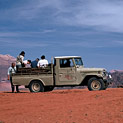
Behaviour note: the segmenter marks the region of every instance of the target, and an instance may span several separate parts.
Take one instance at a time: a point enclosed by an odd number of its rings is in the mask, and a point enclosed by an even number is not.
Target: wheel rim
[[[40,91],[40,84],[38,83],[33,83],[32,85],[32,89],[35,93],[36,92]]]
[[[91,87],[93,90],[100,90],[101,86],[101,84],[98,80],[94,80],[93,82],[92,80]]]

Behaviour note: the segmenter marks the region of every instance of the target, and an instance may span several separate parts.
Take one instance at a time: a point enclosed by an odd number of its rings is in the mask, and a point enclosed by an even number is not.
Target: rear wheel
[[[29,86],[30,93],[31,92],[44,92],[44,87],[40,81],[32,81]]]
[[[88,82],[88,88],[90,91],[97,90],[104,90],[105,86],[105,84],[102,79],[99,79],[95,77],[91,78],[90,78]]]

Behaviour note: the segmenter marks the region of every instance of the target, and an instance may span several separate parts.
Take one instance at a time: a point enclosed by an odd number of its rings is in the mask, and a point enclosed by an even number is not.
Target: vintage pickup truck
[[[95,90],[105,90],[108,86],[110,82],[109,81],[111,77],[106,71],[104,68],[84,68],[82,60],[83,59],[79,56],[63,56],[61,57],[54,57],[54,61],[46,67],[44,68],[20,68],[17,73],[16,73],[12,75],[13,85],[23,85],[27,88],[29,88],[30,92],[38,92],[51,91],[55,88],[54,87],[73,86],[87,86],[90,91]]]

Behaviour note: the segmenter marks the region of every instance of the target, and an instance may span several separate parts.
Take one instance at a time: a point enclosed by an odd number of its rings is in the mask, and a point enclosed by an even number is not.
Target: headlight
[[[113,79],[112,78],[111,74],[108,75],[109,79]]]

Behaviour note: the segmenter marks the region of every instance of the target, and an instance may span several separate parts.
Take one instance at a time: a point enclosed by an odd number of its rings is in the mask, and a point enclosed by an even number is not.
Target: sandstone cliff
[[[12,62],[15,62],[16,59],[13,57],[9,55],[1,55],[0,53],[0,83],[2,81],[6,81],[7,79],[7,71]]]

